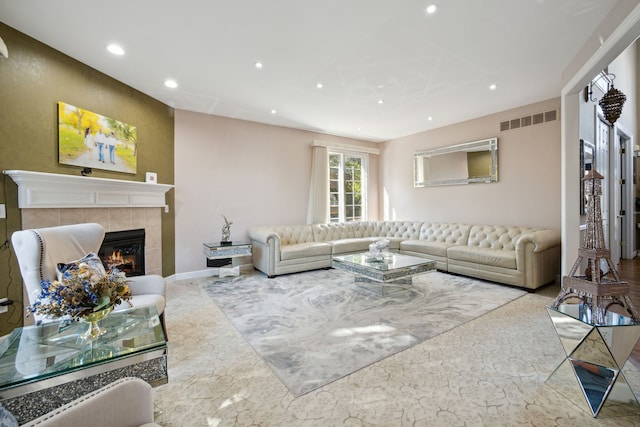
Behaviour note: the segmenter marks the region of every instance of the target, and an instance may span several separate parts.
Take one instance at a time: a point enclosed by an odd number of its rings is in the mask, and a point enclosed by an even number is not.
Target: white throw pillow
[[[71,271],[79,269],[80,264],[84,263],[91,269],[95,271],[95,274],[102,275],[106,275],[106,271],[102,262],[97,254],[90,252],[82,258],[78,260],[73,261],[66,263],[58,263],[56,268],[58,280],[62,280],[63,274],[67,271]]]

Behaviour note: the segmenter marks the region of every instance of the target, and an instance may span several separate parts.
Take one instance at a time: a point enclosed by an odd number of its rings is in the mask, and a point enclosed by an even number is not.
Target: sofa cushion
[[[447,249],[447,257],[451,260],[457,260],[470,262],[478,264],[485,264],[512,269],[516,269],[516,255],[515,250],[494,249],[477,247],[478,246],[453,246]]]
[[[333,248],[333,254],[340,254],[356,252],[368,252],[370,244],[381,239],[377,237],[370,237],[367,238],[343,239],[329,242]]]
[[[302,243],[284,246],[281,246],[281,255],[280,259],[284,261],[289,260],[324,255],[330,256],[332,252],[331,244],[319,242],[309,242],[307,243]]]
[[[400,243],[400,251],[408,251],[422,253],[430,255],[436,255],[446,257],[448,248],[453,246],[456,244],[443,242],[422,240],[407,240]]]

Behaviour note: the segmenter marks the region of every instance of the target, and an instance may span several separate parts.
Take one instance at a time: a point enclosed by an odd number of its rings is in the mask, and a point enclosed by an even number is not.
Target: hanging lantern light
[[[609,123],[609,124],[613,125],[621,115],[623,105],[626,100],[626,96],[622,92],[615,88],[612,84],[608,92],[603,96],[599,102],[599,104],[602,109],[606,119]]]

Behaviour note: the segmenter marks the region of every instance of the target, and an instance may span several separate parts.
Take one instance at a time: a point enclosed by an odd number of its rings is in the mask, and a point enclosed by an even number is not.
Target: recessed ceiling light
[[[107,46],[107,50],[112,53],[116,55],[124,55],[124,50],[121,46],[114,44],[110,44]]]
[[[273,110],[272,108],[271,113],[273,115],[277,114],[277,112],[274,108]]]
[[[497,89],[497,85],[495,84],[491,84],[489,87],[490,90],[494,90]]]
[[[431,4],[427,6],[426,10],[427,14],[433,14],[437,11],[438,7],[437,4]]]
[[[263,64],[261,62],[257,62],[256,61],[255,66],[257,69],[261,69],[263,68]]]
[[[427,119],[428,121],[432,121],[433,119],[430,115]]]
[[[169,88],[177,88],[178,85],[176,81],[169,79],[167,80],[165,80],[164,85]]]
[[[322,82],[318,82],[316,85],[316,88],[321,89],[323,88],[323,84]]]
[[[384,103],[384,99],[380,99],[376,102],[378,102],[378,104],[383,104]]]

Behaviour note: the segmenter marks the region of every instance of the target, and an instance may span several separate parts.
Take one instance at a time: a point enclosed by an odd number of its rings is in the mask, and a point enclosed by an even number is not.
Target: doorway
[[[615,242],[619,242],[619,248],[620,258],[627,259],[633,259],[636,254],[635,230],[634,227],[634,207],[635,201],[634,196],[635,192],[633,139],[631,134],[623,127],[616,124],[614,128],[614,140],[616,169],[619,170],[619,175],[614,183],[614,191],[616,195],[615,205],[613,207],[613,211],[616,215],[617,221],[616,220]]]

